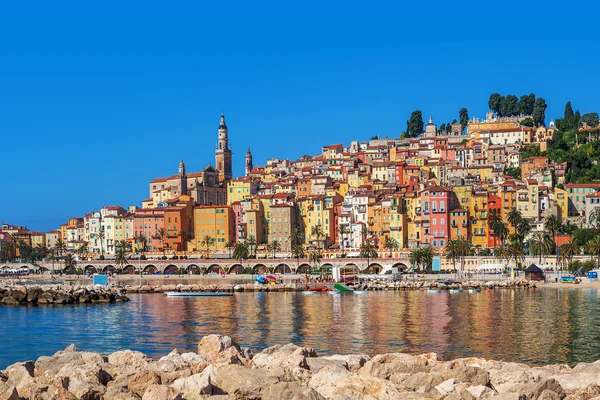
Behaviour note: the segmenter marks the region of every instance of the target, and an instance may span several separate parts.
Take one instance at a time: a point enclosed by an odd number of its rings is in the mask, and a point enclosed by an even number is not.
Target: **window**
[[[445,224],[445,219],[443,218],[442,217],[440,222],[442,225]]]
[[[445,246],[445,241],[443,240],[440,241],[440,246],[443,246],[441,247]]]
[[[445,201],[441,201],[440,203],[440,207],[441,211],[444,211],[445,209]]]
[[[435,224],[437,223],[437,219],[435,218],[433,218],[432,224],[436,225]]]

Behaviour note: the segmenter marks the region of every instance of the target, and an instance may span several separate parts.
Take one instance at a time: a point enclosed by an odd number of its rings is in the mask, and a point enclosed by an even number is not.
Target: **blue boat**
[[[224,297],[233,296],[233,293],[221,292],[164,292],[164,295],[168,297]]]
[[[481,291],[481,289],[469,289],[469,293],[480,293]]]
[[[451,294],[462,293],[463,291],[463,289],[450,289],[449,291]]]

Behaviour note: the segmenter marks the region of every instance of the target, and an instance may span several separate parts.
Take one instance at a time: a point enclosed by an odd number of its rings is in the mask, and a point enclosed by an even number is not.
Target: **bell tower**
[[[222,114],[218,131],[218,139],[217,148],[215,154],[216,168],[219,173],[219,181],[222,183],[226,183],[232,179],[232,153],[228,143],[228,130],[225,121],[224,113]]]
[[[249,176],[253,168],[252,155],[250,150],[249,148],[246,154],[245,167],[245,176]]]

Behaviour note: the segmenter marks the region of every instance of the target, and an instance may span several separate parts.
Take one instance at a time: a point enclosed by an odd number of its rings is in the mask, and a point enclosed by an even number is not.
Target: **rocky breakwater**
[[[129,301],[129,299],[124,293],[124,289],[119,287],[109,287],[97,285],[84,286],[74,285],[29,285],[8,284],[0,286],[0,305],[48,304],[64,304],[87,303],[104,303]]]
[[[269,284],[255,284],[251,283],[243,284],[227,284],[222,284],[201,285],[197,284],[186,284],[146,285],[128,285],[124,288],[127,293],[153,293],[176,292],[265,292],[303,291],[308,289],[308,285],[300,283],[295,283],[277,284],[273,285]]]
[[[395,282],[375,281],[354,286],[356,290],[417,290],[422,289],[427,290],[431,289],[448,290],[462,290],[477,289],[482,290],[503,289],[526,288],[536,288],[542,283],[535,281],[522,280],[480,281],[447,282],[435,281],[417,281],[413,282],[409,280]]]
[[[359,354],[347,355],[319,356],[315,350],[290,344],[272,346],[256,354],[242,347],[227,336],[212,335],[202,338],[196,352],[187,353],[176,350],[156,361],[141,353],[127,350],[105,356],[94,353],[77,351],[74,345],[51,356],[12,365],[0,372],[0,400],[37,399],[91,400],[95,399],[144,400],[255,399],[295,399],[299,400],[336,399],[441,399],[454,400],[464,399],[533,400],[581,400],[600,399],[600,362],[580,364],[572,368],[566,365],[531,367],[523,364],[472,358],[441,361],[435,353],[416,355],[393,353],[372,356]]]

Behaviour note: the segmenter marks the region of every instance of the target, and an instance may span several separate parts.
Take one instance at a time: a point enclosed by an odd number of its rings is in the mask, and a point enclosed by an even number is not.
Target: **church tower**
[[[187,193],[187,177],[185,169],[185,165],[183,161],[180,161],[179,166],[178,176],[177,191],[176,195],[186,195]]]
[[[249,148],[246,154],[245,171],[245,176],[249,176],[253,168],[252,155],[250,150]]]
[[[232,153],[228,144],[228,130],[225,121],[224,113],[222,114],[218,132],[218,142],[216,152],[215,151],[216,168],[219,172],[219,181],[222,183],[226,183],[232,179]]]

